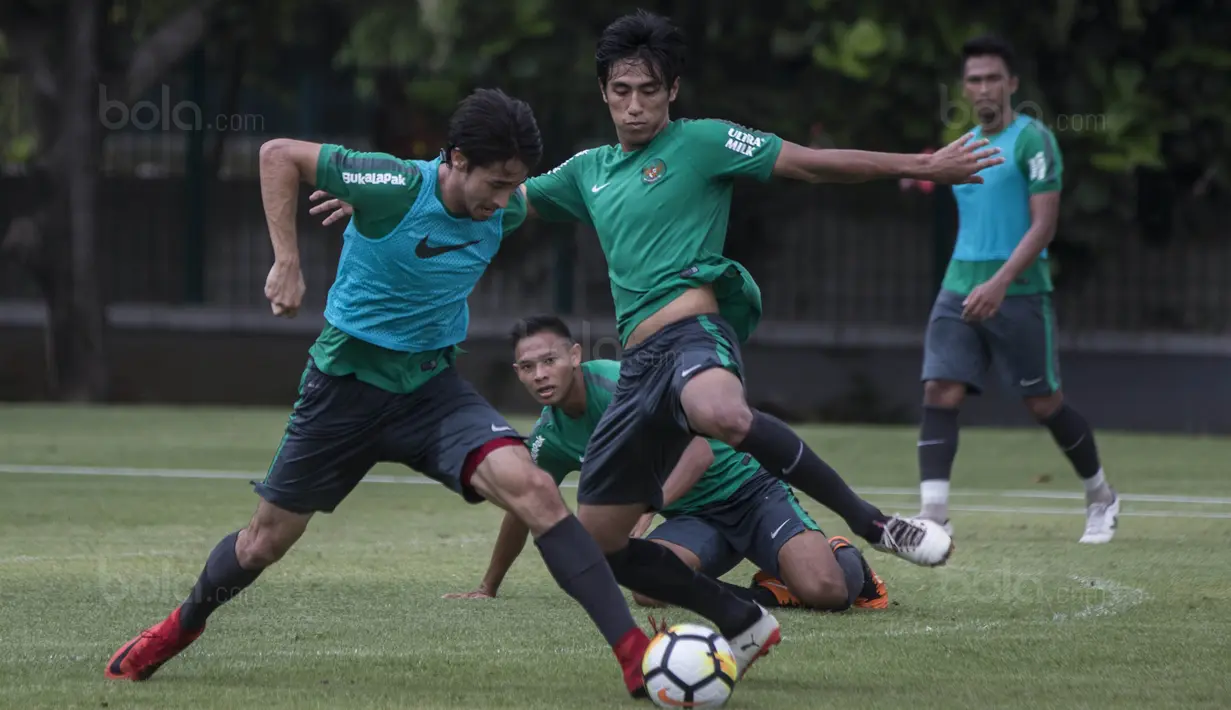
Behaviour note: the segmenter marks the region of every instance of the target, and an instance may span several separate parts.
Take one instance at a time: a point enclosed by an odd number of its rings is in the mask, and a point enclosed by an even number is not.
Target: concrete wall
[[[920,350],[913,337],[886,337],[875,333],[801,334],[790,328],[777,332],[768,324],[764,336],[745,347],[751,401],[796,419],[912,423],[918,420]],[[269,405],[290,407],[313,333],[308,327],[258,334],[238,326],[223,332],[114,327],[108,338],[114,400],[124,402]],[[1174,354],[1113,352],[1072,341],[1062,352],[1062,373],[1069,398],[1097,427],[1105,429],[1231,434],[1231,350],[1219,345]],[[534,408],[510,370],[508,346],[494,323],[469,340],[458,367],[500,408],[511,413],[531,412]],[[38,327],[0,326],[0,401],[35,400],[45,398],[43,336]],[[995,389],[970,403],[962,418],[965,425],[1031,425],[1021,405]],[[618,348],[608,333],[591,333],[584,324],[579,331],[588,350],[601,358],[618,356]],[[829,341],[825,347],[807,344]]]

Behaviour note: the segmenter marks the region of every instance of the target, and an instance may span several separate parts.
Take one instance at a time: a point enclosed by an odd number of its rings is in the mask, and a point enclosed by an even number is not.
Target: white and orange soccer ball
[[[727,640],[714,630],[695,624],[678,624],[659,633],[652,639],[643,659],[643,672],[647,691],[655,704],[664,708],[716,708],[725,704],[733,691],[738,675],[737,663]]]

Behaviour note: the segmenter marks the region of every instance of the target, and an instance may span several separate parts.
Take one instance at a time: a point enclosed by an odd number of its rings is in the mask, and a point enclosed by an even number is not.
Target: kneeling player
[[[276,259],[264,288],[275,315],[294,316],[305,289],[299,262],[294,210],[301,180],[346,199],[354,207],[336,277],[328,296],[325,328],[312,347],[292,415],[266,478],[255,486],[261,500],[248,526],[223,538],[211,553],[189,599],[162,621],[124,644],[107,663],[106,677],[143,681],[199,637],[209,616],[285,555],[305,531],[313,514],[332,512],[378,461],[399,462],[440,481],[472,503],[490,500],[525,522],[557,584],[581,603],[616,652],[630,694],[645,697],[640,664],[649,639],[636,624],[600,547],[568,510],[550,476],[532,464],[521,437],[453,367],[453,350],[467,335],[467,298],[508,232],[522,224],[526,207],[517,189],[541,158],[541,138],[530,107],[497,91],[479,91],[463,102],[450,121],[448,150],[434,161],[412,161],[292,140],[274,140],[261,147],[261,189]]]
[[[855,547],[841,536],[827,540],[811,517],[801,508],[789,487],[764,471],[754,459],[720,442],[697,437],[687,449],[665,483],[663,522],[648,538],[668,548],[691,567],[716,579],[746,558],[761,568],[749,588],[727,585],[738,594],[767,606],[799,606],[836,612],[851,607],[884,608],[889,600],[884,586]],[[581,351],[564,322],[553,316],[539,316],[519,322],[514,330],[515,369],[524,386],[545,407],[529,441],[532,458],[559,482],[570,472],[579,470],[588,441],[610,402],[618,380],[620,364],[607,359],[581,363]],[[500,531],[489,568],[478,590],[452,597],[494,597],[503,578],[522,549],[528,530],[515,516],[507,515]],[[638,593],[634,598],[645,606],[659,604]],[[643,532],[653,518],[647,513],[638,529]]]

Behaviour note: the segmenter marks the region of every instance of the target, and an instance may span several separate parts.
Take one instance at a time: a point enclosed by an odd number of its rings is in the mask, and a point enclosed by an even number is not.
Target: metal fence
[[[768,322],[827,328],[896,330],[917,338],[925,321],[953,235],[937,227],[936,197],[902,192],[888,182],[858,186],[740,185],[732,212],[728,253],[747,265],[762,286]],[[235,136],[218,157],[218,176],[208,180],[183,171],[183,133],[153,136],[115,135],[108,137],[99,205],[98,253],[102,287],[107,304],[190,305],[232,310],[267,309],[261,289],[272,258],[254,170],[258,136]],[[1179,333],[1197,336],[1231,336],[1231,230],[1216,217],[1191,222],[1167,244],[1153,247],[1134,233],[1075,267],[1061,259],[1056,301],[1062,328],[1069,333]],[[605,262],[592,233],[531,223],[508,243],[470,301],[475,317],[504,318],[552,308],[591,319],[612,319],[612,308]],[[305,311],[322,310],[340,248],[341,227],[323,228],[307,214],[306,189],[301,193],[300,244],[308,289]],[[33,304],[41,297],[32,281],[14,264],[0,261],[0,305]],[[28,178],[0,177],[0,225],[34,198]],[[363,142],[342,138],[356,148]]]

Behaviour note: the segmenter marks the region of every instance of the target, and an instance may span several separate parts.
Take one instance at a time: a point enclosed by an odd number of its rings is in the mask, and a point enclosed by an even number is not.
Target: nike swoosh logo
[[[422,259],[428,259],[436,257],[446,253],[460,250],[473,245],[478,244],[480,240],[475,240],[461,244],[438,246],[435,247],[428,245],[428,237],[426,236],[416,245],[415,252],[416,256]]]
[[[1042,377],[1029,380],[1023,379],[1019,381],[1020,386],[1025,387],[1031,386],[1038,383],[1042,381]]]
[[[491,426],[491,431],[493,432],[512,431],[512,427],[508,426],[502,426],[498,427],[497,425],[493,424]]]
[[[701,365],[696,365],[681,372],[681,377],[686,378],[701,367]]]
[[[935,445],[947,443],[945,439],[935,439],[933,440],[926,440],[917,442],[917,447],[922,447]]]
[[[790,521],[790,519],[784,521],[780,526],[771,533],[771,539],[775,539],[779,533]]]
[[[592,186],[592,193],[596,193],[603,189],[611,183],[606,183],[602,185],[596,185]]]

